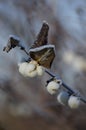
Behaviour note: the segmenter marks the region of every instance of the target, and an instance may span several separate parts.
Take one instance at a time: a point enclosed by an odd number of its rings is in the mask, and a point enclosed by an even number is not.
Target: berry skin
[[[37,72],[39,76],[42,76],[44,73],[44,68],[43,67],[38,65],[37,68]]]
[[[35,77],[37,75],[36,64],[24,62],[25,63],[20,63],[19,66],[19,72],[25,77]]]
[[[60,84],[59,84],[54,81],[50,81],[52,82],[49,82],[47,86],[47,90],[51,95],[56,94],[58,89],[60,88]]]
[[[68,104],[70,108],[75,109],[79,107],[80,103],[80,101],[79,97],[73,96],[74,95],[70,96],[69,101],[68,99]]]
[[[63,105],[67,105],[68,104],[69,94],[67,92],[63,91],[62,93],[61,91],[57,97],[58,102]]]
[[[28,64],[27,62],[23,62],[25,63],[20,63],[18,64],[19,68],[19,72],[24,76],[26,76],[25,70]]]
[[[25,70],[27,77],[35,77],[37,74],[36,65],[31,63],[28,63],[28,64]]]

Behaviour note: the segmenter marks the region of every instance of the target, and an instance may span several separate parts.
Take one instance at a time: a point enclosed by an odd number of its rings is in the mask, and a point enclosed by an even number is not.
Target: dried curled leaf
[[[19,43],[20,43],[20,39],[17,37],[13,35],[11,35],[8,40],[7,47],[6,45],[3,49],[3,51],[6,51],[8,53],[11,49],[17,47],[15,46],[20,46]]]
[[[48,43],[48,36],[49,26],[47,22],[45,21],[44,21],[41,28],[39,33],[38,34],[36,39],[34,43],[31,47],[29,51],[29,54],[32,59],[36,61],[39,65],[44,67],[47,68],[51,68],[51,66],[55,57],[55,49],[54,45],[50,45],[46,43]]]
[[[35,41],[34,42],[34,43],[31,47],[30,49],[36,48],[44,45],[47,45],[48,41],[48,37],[49,27],[48,23],[45,21],[43,21],[43,23],[39,33],[38,34]]]

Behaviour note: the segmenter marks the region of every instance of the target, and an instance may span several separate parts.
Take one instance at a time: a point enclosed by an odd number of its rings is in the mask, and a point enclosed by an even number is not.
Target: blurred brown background
[[[46,90],[45,86],[47,78],[49,78],[46,73],[43,77],[29,78],[24,78],[18,71],[18,64],[23,57],[28,58],[24,53],[17,48],[14,49],[7,54],[2,51],[4,46],[7,44],[8,38],[10,34],[17,35],[23,42],[28,51],[30,45],[34,43],[35,38],[41,27],[43,20],[46,20],[49,24],[50,28],[49,35],[49,43],[55,45],[56,49],[56,55],[51,71],[56,74],[59,74],[66,83],[67,84],[72,87],[79,91],[84,98],[86,98],[86,0],[42,0],[44,1],[38,0],[0,0],[0,130],[45,130],[86,130],[86,106],[82,103],[80,107],[76,110],[71,110],[70,108],[62,106],[56,101],[56,96],[50,96]]]

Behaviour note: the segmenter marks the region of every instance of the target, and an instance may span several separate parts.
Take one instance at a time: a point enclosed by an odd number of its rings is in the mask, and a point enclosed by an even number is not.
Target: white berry
[[[37,68],[37,72],[39,76],[42,76],[44,73],[44,68],[43,67],[38,65]]]
[[[47,86],[47,90],[51,95],[56,94],[57,91],[60,87],[60,85],[54,81],[50,81],[52,82],[49,82]]]
[[[28,77],[35,77],[37,74],[36,65],[34,61],[34,63],[32,62],[29,63],[25,62],[24,63],[20,63],[19,66],[19,71],[23,76]]]
[[[69,101],[68,99],[68,104],[70,108],[74,109],[78,108],[80,104],[80,100],[79,97],[74,96],[70,96]]]
[[[19,68],[19,72],[24,76],[26,76],[26,74],[25,70],[28,64],[29,63],[26,62],[18,64]]]
[[[25,70],[25,74],[29,77],[35,77],[37,74],[36,65],[31,63],[28,63],[28,64]]]
[[[67,105],[68,104],[69,94],[67,92],[63,91],[62,93],[61,91],[57,97],[58,102],[63,105]]]

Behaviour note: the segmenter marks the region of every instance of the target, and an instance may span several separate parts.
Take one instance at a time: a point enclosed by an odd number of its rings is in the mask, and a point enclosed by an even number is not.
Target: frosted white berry
[[[63,105],[67,105],[68,104],[69,94],[67,92],[63,91],[62,92],[61,91],[57,97],[58,102]]]
[[[78,108],[80,104],[80,100],[79,97],[74,96],[70,96],[69,101],[68,99],[68,104],[70,108],[74,109]]]
[[[28,63],[28,64],[25,69],[25,72],[26,76],[31,77],[35,77],[37,74],[36,65],[31,63]]]
[[[26,74],[25,70],[28,64],[27,62],[23,62],[25,63],[20,63],[18,64],[19,68],[19,72],[24,76],[26,76]]]
[[[50,81],[52,82],[49,82],[47,86],[47,90],[51,95],[56,94],[57,90],[60,88],[60,84],[59,84],[54,81]]]
[[[29,73],[35,70],[36,68],[36,66],[34,64],[30,63],[29,62],[25,69],[26,72]]]
[[[25,63],[21,63],[17,66],[19,66],[19,71],[23,76],[28,77],[35,77],[37,74],[36,65],[34,61],[34,63],[30,62],[31,63],[23,62]]]
[[[42,76],[44,73],[44,68],[41,66],[37,65],[37,72],[39,76]]]

